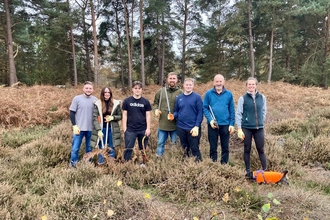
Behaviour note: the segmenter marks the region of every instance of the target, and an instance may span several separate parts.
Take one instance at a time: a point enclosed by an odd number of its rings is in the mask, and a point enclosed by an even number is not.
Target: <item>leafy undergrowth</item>
[[[266,152],[270,170],[289,170],[289,185],[260,185],[244,180],[244,166],[242,158],[242,143],[234,134],[230,141],[230,162],[227,166],[214,163],[208,158],[209,150],[206,127],[203,122],[200,148],[203,156],[203,162],[196,163],[191,159],[183,159],[180,147],[166,147],[164,157],[160,159],[155,157],[157,120],[152,118],[152,135],[150,140],[148,153],[149,161],[146,168],[139,167],[140,155],[135,151],[131,163],[122,163],[122,147],[117,149],[117,161],[107,160],[107,167],[96,167],[93,163],[89,163],[84,155],[84,145],[80,152],[81,159],[76,169],[69,168],[68,164],[71,147],[71,127],[68,117],[68,108],[74,95],[81,93],[81,88],[60,89],[49,86],[37,86],[29,88],[2,88],[8,97],[1,97],[0,164],[0,219],[214,219],[325,219],[330,209],[330,155],[329,138],[330,94],[326,91],[316,88],[305,88],[279,83],[268,85],[259,84],[259,90],[266,95],[268,103],[268,113],[266,123]],[[228,81],[226,87],[232,91],[236,99],[245,92],[244,82],[236,81]],[[153,85],[146,88],[144,94],[151,102],[158,86]],[[253,151],[251,157],[251,165],[253,169],[260,169],[258,155]],[[213,84],[209,83],[205,85],[197,85],[195,91],[203,95]],[[11,104],[10,119],[2,120],[9,110],[5,110],[6,103]],[[115,98],[123,100],[126,96],[115,90]],[[16,99],[15,103],[7,98],[11,95]],[[62,100],[58,100],[51,93],[56,93]],[[20,106],[24,99],[28,99],[26,105]],[[97,97],[101,88],[96,88]],[[20,108],[27,109],[22,114]],[[95,150],[94,153],[105,153]],[[18,95],[25,94],[23,98]]]

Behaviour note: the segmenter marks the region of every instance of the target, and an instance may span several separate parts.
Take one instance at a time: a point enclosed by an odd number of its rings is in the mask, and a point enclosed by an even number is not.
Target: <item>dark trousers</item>
[[[217,152],[218,145],[219,135],[220,137],[221,153],[221,157],[220,161],[222,165],[228,163],[229,157],[229,141],[230,135],[228,130],[229,126],[230,125],[221,125],[217,127],[219,128],[213,129],[210,124],[209,126],[208,124],[208,138],[210,146],[210,157],[214,163],[215,162],[216,162],[218,158],[218,150]]]
[[[190,131],[191,130],[186,130],[179,128],[177,128],[177,135],[179,136],[181,144],[184,150],[184,155],[185,157],[189,157],[190,155],[190,151],[195,158],[196,156],[196,161],[201,161],[202,159],[202,158],[199,147],[200,140],[201,134],[201,130],[199,127],[199,133],[197,137],[195,137],[191,136]]]
[[[143,150],[142,141],[142,140],[145,135],[145,131],[133,132],[131,132],[125,131],[124,137],[125,141],[125,148],[124,157],[125,161],[129,161],[131,158],[131,157],[135,143],[137,137],[138,141],[139,150]],[[148,137],[146,137],[144,141],[144,146],[147,147],[148,141]]]
[[[264,152],[264,130],[263,128],[259,129],[250,129],[242,128],[242,132],[243,131],[245,135],[244,144],[244,160],[246,168],[246,172],[250,172],[250,157],[252,141],[252,137],[254,139],[256,147],[263,170],[267,170],[267,161],[266,156]]]

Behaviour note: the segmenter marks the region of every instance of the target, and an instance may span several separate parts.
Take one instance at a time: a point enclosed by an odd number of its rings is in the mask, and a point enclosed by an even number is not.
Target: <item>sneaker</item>
[[[140,166],[141,168],[145,168],[146,167],[144,163],[141,163]]]
[[[248,172],[245,174],[245,178],[248,179],[253,179],[253,173],[252,172]]]

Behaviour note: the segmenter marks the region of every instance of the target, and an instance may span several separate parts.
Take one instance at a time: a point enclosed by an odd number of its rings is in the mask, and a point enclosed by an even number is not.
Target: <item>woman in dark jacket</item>
[[[122,120],[122,114],[120,105],[121,101],[114,99],[111,89],[109,87],[105,87],[101,89],[100,100],[98,100],[94,103],[93,120],[94,129],[93,129],[91,141],[91,146],[95,146],[99,145],[99,148],[102,149],[104,144],[108,145],[110,149],[109,154],[110,157],[115,158],[115,147],[121,145],[121,140],[120,129],[118,121]],[[101,155],[99,155],[99,164],[103,164],[103,159]],[[99,140],[102,138],[102,141]]]

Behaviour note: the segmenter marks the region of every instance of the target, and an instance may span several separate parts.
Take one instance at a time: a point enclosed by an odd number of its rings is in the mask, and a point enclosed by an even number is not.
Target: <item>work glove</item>
[[[229,126],[228,130],[229,132],[229,134],[233,134],[234,132],[234,126]],[[244,134],[243,133],[243,135],[244,135]]]
[[[101,130],[97,132],[99,133],[97,134],[100,139],[104,138],[103,137],[103,132]]]
[[[76,125],[74,125],[73,128],[73,132],[75,135],[79,135],[80,134],[80,130],[78,126]]]
[[[107,115],[105,118],[105,121],[108,122],[112,121],[114,118],[114,116]]]
[[[214,129],[218,128],[217,127],[217,124],[215,120],[211,120],[210,123],[211,127]]]
[[[199,128],[200,127],[197,126],[193,127],[193,128],[190,132],[190,133],[193,137],[197,137],[199,132]]]
[[[155,116],[158,117],[162,114],[161,110],[157,109],[155,111]]]
[[[245,135],[242,130],[243,129],[238,129],[238,137],[243,140],[245,139]]]
[[[173,121],[174,119],[174,115],[173,114],[169,112],[167,116],[167,118],[169,121]]]

